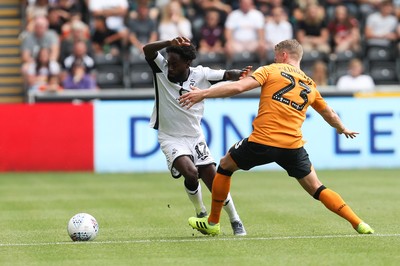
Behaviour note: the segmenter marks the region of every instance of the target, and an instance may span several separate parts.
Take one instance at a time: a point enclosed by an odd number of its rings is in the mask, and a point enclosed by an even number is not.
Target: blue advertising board
[[[337,135],[334,130],[312,108],[308,108],[308,115],[303,127],[304,138],[306,142],[305,147],[314,166],[318,169],[391,168],[400,167],[400,103],[399,98],[347,98],[326,98],[327,102],[339,115],[348,128],[360,133],[356,139],[347,139],[342,135]],[[95,172],[152,172],[167,171],[165,159],[157,144],[157,132],[148,125],[153,106],[153,101],[149,100],[141,101],[108,101],[95,103]],[[217,162],[234,143],[250,134],[252,127],[252,121],[258,110],[258,99],[207,99],[204,117],[202,124],[206,138],[212,153]],[[256,167],[260,170],[279,169],[278,165],[272,164],[267,166]]]

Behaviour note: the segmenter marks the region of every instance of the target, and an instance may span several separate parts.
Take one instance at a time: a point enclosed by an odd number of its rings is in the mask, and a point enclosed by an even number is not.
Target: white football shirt
[[[155,92],[155,101],[150,122],[150,126],[157,130],[161,133],[176,137],[181,137],[188,136],[192,137],[202,135],[202,131],[200,123],[204,112],[204,101],[197,103],[189,109],[182,107],[179,103],[179,97],[186,92],[191,91],[190,85],[203,89],[210,88],[211,82],[217,82],[222,81],[225,70],[214,70],[207,67],[200,66],[194,67],[190,67],[190,73],[187,80],[182,83],[174,83],[169,81],[167,76],[168,74],[167,60],[159,52],[157,56],[153,61],[148,61],[153,73]]]

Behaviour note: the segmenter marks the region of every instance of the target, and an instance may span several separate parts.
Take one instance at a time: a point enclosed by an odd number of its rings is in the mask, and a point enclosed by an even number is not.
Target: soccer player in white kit
[[[184,186],[189,198],[194,205],[197,217],[204,217],[208,215],[202,197],[201,185],[199,179],[201,178],[211,192],[213,179],[216,172],[216,164],[208,148],[201,126],[204,109],[204,102],[200,102],[188,110],[179,104],[179,97],[186,92],[190,91],[192,85],[201,88],[208,88],[212,83],[227,80],[237,80],[247,76],[251,69],[250,65],[241,70],[215,70],[200,65],[195,67],[189,66],[196,57],[196,49],[187,37],[177,37],[171,40],[153,42],[144,46],[143,50],[148,63],[152,69],[155,89],[155,102],[150,122],[150,126],[158,131],[158,141],[167,161],[168,167],[174,178],[184,177]],[[230,192],[224,202],[224,208],[229,217],[234,235],[246,235],[246,231],[235,208]],[[159,51],[166,47],[167,59]]]

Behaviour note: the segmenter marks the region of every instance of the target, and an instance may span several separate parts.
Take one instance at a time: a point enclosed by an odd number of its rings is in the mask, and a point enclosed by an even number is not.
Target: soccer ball
[[[68,223],[67,230],[70,237],[73,241],[90,241],[96,238],[97,235],[99,230],[99,226],[96,220],[92,215],[85,213],[78,213],[71,218]]]

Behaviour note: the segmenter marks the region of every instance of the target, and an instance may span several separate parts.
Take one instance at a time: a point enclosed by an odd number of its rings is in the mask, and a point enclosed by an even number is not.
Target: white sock
[[[230,193],[228,193],[228,195],[225,201],[224,202],[223,208],[227,213],[229,217],[230,221],[230,222],[239,221],[240,221],[240,218],[235,208],[235,206]]]
[[[193,204],[195,208],[196,212],[196,215],[202,212],[206,212],[206,208],[203,202],[201,185],[199,182],[198,188],[194,191],[192,191],[188,190],[185,186],[185,190],[189,198]]]

